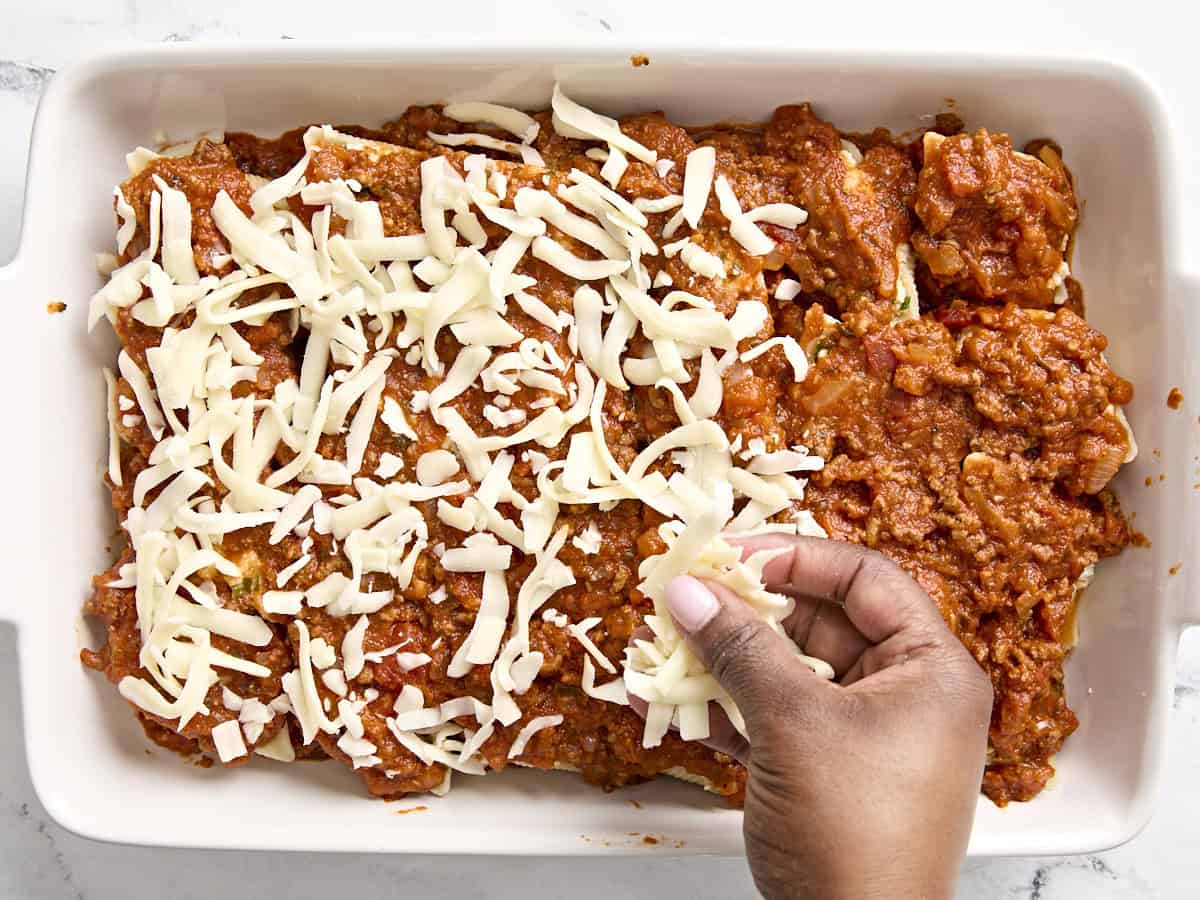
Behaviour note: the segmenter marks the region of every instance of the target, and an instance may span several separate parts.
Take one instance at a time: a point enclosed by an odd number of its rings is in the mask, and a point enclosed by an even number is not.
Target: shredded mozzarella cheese
[[[685,740],[707,736],[708,702],[718,702],[738,726],[737,708],[681,641],[661,603],[667,581],[684,572],[715,579],[735,590],[777,631],[792,601],[763,590],[760,557],[743,561],[721,535],[733,531],[823,533],[803,508],[804,475],[822,464],[804,449],[732,444],[714,419],[723,401],[722,374],[779,346],[801,382],[809,369],[805,350],[786,335],[746,346],[770,318],[765,303],[743,299],[728,316],[708,297],[673,289],[672,276],[646,258],[679,259],[695,276],[720,282],[740,252],[698,234],[670,241],[684,224],[699,233],[712,193],[742,251],[761,256],[775,247],[757,223],[796,229],[808,219],[801,207],[778,202],[743,211],[710,146],[693,149],[665,197],[630,197],[619,190],[632,166],[647,164],[664,180],[674,165],[623,132],[617,121],[580,106],[555,87],[551,105],[554,130],[567,138],[597,142],[586,154],[601,163],[600,180],[576,168],[529,187],[527,167],[544,165],[532,145],[540,126],[524,112],[485,102],[450,103],[441,110],[447,118],[514,136],[516,142],[469,129],[428,135],[446,148],[482,148],[520,158],[521,163],[458,150],[413,161],[415,234],[387,234],[379,202],[355,179],[307,182],[315,156],[332,148],[405,162],[410,151],[315,125],[304,134],[304,157],[275,180],[250,179],[249,206],[222,189],[209,209],[227,274],[199,276],[191,197],[152,174],[144,227],[120,188],[113,194],[120,255],[145,226],[146,251],[109,272],[89,306],[89,327],[124,310],[159,337],[140,364],[122,350],[115,373],[105,370],[110,481],[122,486],[122,429],[148,433],[155,447],[135,480],[125,523],[134,558],[109,585],[135,594],[144,676],[122,678],[121,696],[179,729],[211,712],[206,700],[227,671],[258,680],[273,674],[246,649],[269,646],[275,632],[258,614],[287,622],[296,660],[271,704],[221,688],[222,704],[240,717],[211,729],[222,763],[254,753],[285,761],[296,758],[285,728],[257,745],[275,715],[294,716],[305,744],[328,734],[355,767],[382,767],[381,730],[368,727],[377,690],[361,687],[369,665],[386,662],[407,673],[431,665],[442,639],[420,652],[405,641],[373,651],[382,615],[428,568],[482,581],[479,609],[446,668],[450,679],[490,665],[491,703],[464,696],[430,708],[411,684],[400,691],[386,720],[387,735],[427,764],[477,776],[487,769],[481,749],[498,731],[523,719],[522,703],[545,663],[530,630],[562,626],[584,649],[581,688],[590,697],[623,706],[631,693],[650,704],[642,741],[653,747],[674,721]],[[579,530],[559,513],[564,504],[607,510],[625,499],[656,509],[666,551],[641,563],[638,588],[655,603],[652,636],[611,661],[588,635],[600,618],[574,622],[545,604],[577,580],[566,560],[601,553],[604,537],[595,519]],[[680,421],[623,466],[618,461],[606,395],[652,385]],[[262,391],[270,355],[242,333],[275,317],[288,334],[306,333],[298,373]],[[226,535],[261,526],[288,562],[261,582],[262,560],[226,549]],[[910,249],[898,254],[897,315],[917,305]],[[541,716],[526,722],[508,748],[518,758],[538,731],[562,725],[562,716]],[[252,596],[254,606],[226,607],[215,584],[221,579]],[[565,296],[538,283],[552,269],[573,287]],[[785,278],[775,292],[778,300],[797,297],[800,284]],[[131,155],[131,170],[141,171],[155,156],[148,151]],[[445,603],[446,586],[436,583],[423,603]],[[289,205],[296,198],[316,211],[302,222]],[[510,597],[510,577],[527,559],[531,566]],[[649,217],[674,212],[656,238]],[[341,623],[334,647],[321,617]],[[430,537],[430,515],[452,530]],[[616,678],[596,686],[597,667]],[[329,552],[345,565],[326,567]]]

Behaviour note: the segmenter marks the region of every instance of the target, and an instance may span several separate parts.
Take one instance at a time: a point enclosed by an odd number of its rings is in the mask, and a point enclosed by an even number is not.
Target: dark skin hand
[[[853,544],[769,534],[740,542],[744,555],[772,547],[786,550],[763,571],[766,588],[796,597],[796,610],[784,624],[789,637],[806,653],[830,662],[837,681],[823,681],[797,659],[787,639],[770,630],[737,596],[724,587],[683,576],[667,586],[666,603],[692,649],[732,697],[745,719],[748,739],[741,737],[714,704],[710,746],[734,756],[749,769],[743,828],[748,862],[757,887],[766,898],[950,898],[969,836],[985,758],[992,697],[990,681],[944,623],[932,600],[908,575],[883,557]]]

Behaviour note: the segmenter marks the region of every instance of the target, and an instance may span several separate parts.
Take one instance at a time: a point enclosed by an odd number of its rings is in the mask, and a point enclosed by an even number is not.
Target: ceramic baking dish
[[[42,102],[35,127],[21,250],[0,276],[6,322],[1,355],[10,412],[3,551],[6,576],[0,615],[17,623],[27,754],[37,792],[54,819],[85,836],[140,844],[310,850],[535,854],[634,853],[741,853],[740,817],[690,786],[663,782],[605,795],[570,775],[513,771],[484,779],[459,778],[452,793],[416,815],[396,816],[397,805],[367,800],[359,782],[342,766],[260,763],[234,771],[202,770],[149,746],[117,692],[78,663],[78,648],[90,637],[78,614],[93,574],[107,566],[114,523],[100,479],[105,450],[104,390],[98,369],[115,357],[110,335],[85,333],[86,300],[98,285],[91,254],[113,246],[112,186],[124,177],[123,154],[133,146],[225,127],[273,133],[302,122],[378,123],[416,102],[482,98],[518,106],[544,107],[556,78],[587,105],[617,113],[659,108],[682,123],[763,119],[777,104],[809,98],[843,128],[913,128],[952,97],[968,121],[1011,132],[1017,141],[1050,134],[1064,146],[1086,205],[1074,268],[1086,287],[1091,320],[1111,337],[1110,361],[1137,386],[1129,414],[1143,451],[1117,483],[1124,505],[1153,544],[1102,564],[1079,614],[1079,645],[1068,666],[1068,694],[1082,724],[1058,759],[1059,777],[1035,802],[999,809],[981,799],[970,851],[976,855],[1073,853],[1098,850],[1127,840],[1145,824],[1158,792],[1178,630],[1200,616],[1195,587],[1200,571],[1187,553],[1200,509],[1191,471],[1197,448],[1196,409],[1167,410],[1169,388],[1200,398],[1200,382],[1189,349],[1197,345],[1196,284],[1180,276],[1166,115],[1139,77],[1108,65],[1067,61],[664,49],[359,47],[274,44],[160,49],[107,56],[55,77]],[[631,67],[630,49],[650,55],[650,66]],[[48,315],[51,301],[68,303],[64,314]]]

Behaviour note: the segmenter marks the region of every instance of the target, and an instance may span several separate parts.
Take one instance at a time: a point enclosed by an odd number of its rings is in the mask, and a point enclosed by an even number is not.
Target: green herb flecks
[[[260,593],[261,587],[261,580],[259,576],[245,577],[238,583],[232,586],[231,593],[234,600],[249,596],[256,596]]]

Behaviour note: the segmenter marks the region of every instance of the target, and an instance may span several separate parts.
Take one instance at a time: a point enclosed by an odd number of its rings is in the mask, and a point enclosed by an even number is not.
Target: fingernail
[[[689,634],[700,630],[712,620],[718,611],[719,606],[716,598],[701,582],[691,576],[680,576],[669,582],[665,590],[665,602],[671,614],[681,628]]]

